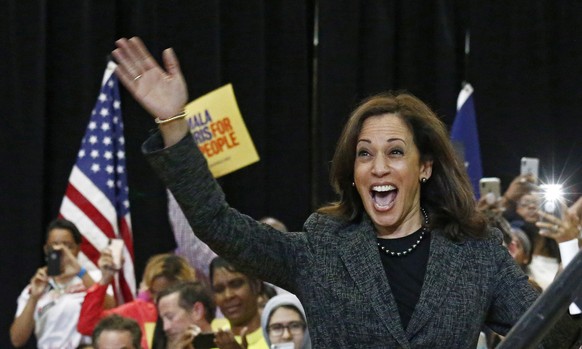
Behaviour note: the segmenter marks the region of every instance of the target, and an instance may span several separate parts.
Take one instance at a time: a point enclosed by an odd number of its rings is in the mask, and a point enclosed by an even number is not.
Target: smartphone
[[[284,342],[286,343],[273,344],[271,345],[271,349],[294,349],[294,343],[292,342]]]
[[[201,333],[194,337],[192,344],[193,344],[194,348],[199,349],[205,349],[216,348],[216,345],[214,341],[215,337],[215,334],[211,332],[207,333]]]
[[[562,202],[564,202],[563,194],[562,189],[562,185],[556,184],[540,184],[540,193],[541,197],[540,204],[540,210],[546,213],[551,214],[558,218],[562,219]]]
[[[47,275],[50,276],[57,276],[61,274],[61,260],[62,252],[61,250],[57,250],[50,248],[47,253],[46,259],[47,263]]]
[[[521,160],[520,174],[523,175],[527,175],[529,174],[533,175],[535,179],[539,178],[538,174],[539,170],[539,159],[537,158],[522,157]]]
[[[114,269],[119,270],[121,269],[122,265],[121,266],[122,253],[124,245],[123,239],[119,239],[115,238],[117,239],[110,239],[108,248],[110,249],[112,256],[114,265]]]
[[[496,177],[485,177],[480,179],[479,183],[480,191],[480,197],[487,197],[487,202],[490,204],[494,204],[500,196],[500,179]]]

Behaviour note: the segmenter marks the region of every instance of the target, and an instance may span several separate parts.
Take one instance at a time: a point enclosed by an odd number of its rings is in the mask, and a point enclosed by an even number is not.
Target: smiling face
[[[407,125],[396,114],[381,114],[383,115],[368,117],[363,124],[356,145],[356,157],[354,165],[354,182],[363,204],[364,209],[371,219],[379,236],[401,237],[409,234],[420,228],[422,220],[420,212],[420,178],[429,178],[432,170],[432,161],[421,162],[419,152],[414,142],[413,136]]]
[[[246,326],[253,320],[258,323],[259,316],[258,309],[258,298],[256,292],[252,288],[249,280],[247,276],[238,272],[232,272],[224,268],[219,267],[213,270],[213,284],[214,298],[216,304],[224,315],[229,321],[233,327],[238,326]]]

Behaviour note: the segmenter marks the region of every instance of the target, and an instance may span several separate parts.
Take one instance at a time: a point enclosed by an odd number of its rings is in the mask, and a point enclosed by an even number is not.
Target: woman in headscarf
[[[288,343],[292,342],[294,345],[294,349],[311,349],[311,342],[307,325],[305,313],[302,305],[297,297],[292,294],[283,294],[272,297],[266,304],[261,317],[261,324],[265,338],[269,346],[273,344]]]

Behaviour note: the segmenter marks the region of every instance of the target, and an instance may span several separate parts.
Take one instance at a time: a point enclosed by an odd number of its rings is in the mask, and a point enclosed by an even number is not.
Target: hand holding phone
[[[500,196],[500,179],[496,177],[485,177],[480,179],[479,185],[480,189],[480,195],[483,199],[485,196],[487,204],[491,205],[495,204]]]
[[[195,349],[206,349],[215,348],[216,346],[215,341],[214,343],[215,335],[212,331],[208,333],[200,333],[193,338],[192,345],[193,345]]]
[[[124,244],[123,240],[121,239],[110,239],[108,248],[109,248],[112,256],[113,262],[113,268],[116,270],[120,270],[122,266],[122,255]]]
[[[538,211],[539,223],[535,224],[540,228],[539,232],[541,235],[550,236],[558,231],[559,223],[561,220],[563,207],[565,207],[562,190],[562,186],[557,184],[543,184],[539,186],[540,190],[537,194],[539,197],[539,204]]]
[[[30,284],[30,296],[34,298],[39,298],[43,294],[45,290],[48,285],[48,281],[47,268],[45,267],[40,267],[31,279]]]
[[[541,203],[540,210],[544,212],[552,215],[560,219],[562,218],[562,205],[564,205],[564,199],[562,189],[562,185],[558,184],[540,184],[541,196],[540,201]]]

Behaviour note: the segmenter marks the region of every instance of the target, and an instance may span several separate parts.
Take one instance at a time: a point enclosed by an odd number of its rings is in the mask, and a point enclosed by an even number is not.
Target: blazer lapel
[[[457,243],[451,241],[444,237],[437,231],[433,231],[431,235],[432,236],[428,262],[424,283],[422,287],[420,298],[416,306],[406,332],[409,336],[420,331],[421,329],[432,316],[434,311],[439,308],[442,302],[446,299],[446,295],[453,284],[464,262],[462,247]]]
[[[355,282],[360,292],[368,297],[371,304],[384,325],[404,349],[410,347],[403,328],[401,322],[396,304],[391,292],[389,284],[383,269],[376,243],[376,235],[368,220],[364,219],[362,223],[356,226],[356,229],[347,229],[341,238],[345,240],[340,246],[340,255],[350,275]]]

